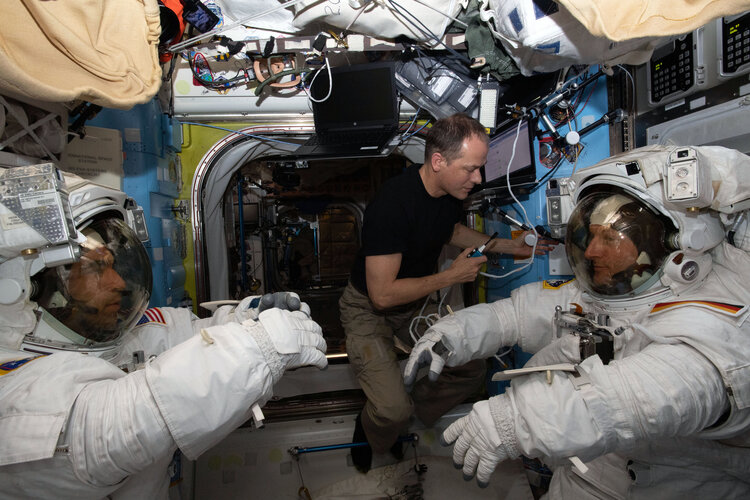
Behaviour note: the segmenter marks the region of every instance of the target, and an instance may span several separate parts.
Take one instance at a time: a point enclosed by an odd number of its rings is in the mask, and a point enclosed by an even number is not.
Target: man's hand
[[[526,241],[527,235],[535,236],[534,231],[526,231],[518,237],[508,241],[508,248],[503,252],[519,258],[527,258],[531,256],[533,245],[529,245]],[[556,241],[538,236],[538,240],[535,251],[535,255],[543,255],[555,248],[553,247],[559,243]]]
[[[441,436],[441,443],[446,446],[454,442],[453,456],[454,466],[463,469],[464,479],[468,481],[476,474],[478,485],[483,488],[488,486],[491,474],[502,460],[516,458],[521,455],[518,449],[512,410],[508,395],[503,394],[474,404],[471,412],[449,426]]]
[[[327,346],[322,334],[322,328],[302,311],[290,311],[277,308],[272,308],[261,312],[257,321],[262,325],[280,356],[286,370],[309,365],[314,365],[321,369],[327,367],[327,360],[325,356]]]
[[[471,282],[475,280],[483,264],[487,261],[487,257],[483,255],[476,257],[468,257],[474,250],[474,248],[467,248],[457,257],[453,261],[448,271],[453,273],[454,277],[452,281],[455,283],[462,283]]]
[[[420,367],[428,364],[430,365],[428,377],[430,381],[436,381],[445,364],[445,360],[449,354],[446,348],[441,341],[442,337],[440,333],[434,331],[428,330],[417,342],[412,350],[404,370],[404,382],[408,392],[413,385]]]

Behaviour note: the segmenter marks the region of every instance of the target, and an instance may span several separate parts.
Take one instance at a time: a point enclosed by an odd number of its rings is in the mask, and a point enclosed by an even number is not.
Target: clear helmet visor
[[[76,263],[45,270],[42,276],[42,295],[36,302],[67,327],[93,344],[110,343],[116,340],[139,320],[148,303],[152,287],[152,277],[150,263],[145,249],[133,230],[119,218],[97,220],[80,230],[87,240],[81,245],[81,258]]]
[[[610,187],[586,194],[579,200],[568,222],[566,240],[566,250],[569,262],[582,288],[598,297],[613,298],[634,296],[650,288],[659,279],[663,265],[670,252],[666,244],[669,228],[674,227],[667,219],[641,200],[622,190]]]

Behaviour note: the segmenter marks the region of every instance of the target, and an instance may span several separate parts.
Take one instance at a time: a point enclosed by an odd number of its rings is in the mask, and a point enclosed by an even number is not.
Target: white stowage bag
[[[666,42],[668,38],[650,37],[634,39],[623,42],[614,42],[606,38],[594,36],[568,11],[558,3],[548,2],[548,12],[541,11],[537,3],[531,0],[480,0],[480,18],[485,22],[524,75],[529,76],[537,72],[551,72],[573,64],[604,64],[608,65],[623,64],[640,64],[648,61],[654,49]]]
[[[366,2],[362,0],[308,0],[294,6],[294,26],[303,27],[311,23],[326,23],[332,26],[383,39],[394,39],[402,35],[419,42],[434,42],[433,38],[424,31],[428,31],[440,39],[452,21],[448,16],[455,17],[462,8],[457,0],[431,0],[427,2],[432,8],[413,0],[404,0],[397,2],[401,9],[396,8],[387,2],[375,0],[362,7]]]
[[[213,0],[221,16],[221,23],[216,28],[237,24],[238,25],[221,31],[221,35],[236,40],[265,39],[271,36],[289,36],[299,30],[293,25],[294,14],[288,8],[280,8],[283,3],[279,0]]]

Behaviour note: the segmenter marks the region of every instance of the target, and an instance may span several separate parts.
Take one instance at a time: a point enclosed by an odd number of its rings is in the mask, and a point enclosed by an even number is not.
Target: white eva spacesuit
[[[273,385],[286,369],[307,365],[326,366],[325,343],[319,326],[303,312],[260,307],[246,299],[238,307],[220,307],[211,318],[197,320],[189,310],[165,308],[146,311],[151,282],[149,261],[136,231],[138,221],[123,193],[67,176],[67,190],[58,171],[49,164],[0,170],[0,284],[0,498],[166,498],[169,481],[168,466],[177,448],[192,460],[252,417],[252,408],[271,398]],[[133,360],[133,351],[141,351],[143,356]]]
[[[656,147],[643,148],[614,157],[576,173],[568,185],[575,208],[567,222],[566,249],[577,280],[528,284],[513,291],[510,298],[471,307],[444,318],[430,328],[415,347],[404,373],[409,383],[420,364],[431,363],[431,371],[494,355],[500,347],[516,345],[534,355],[524,368],[506,376],[513,379],[506,393],[475,404],[470,414],[447,427],[442,440],[454,444],[453,457],[467,479],[475,475],[481,487],[501,460],[523,456],[540,458],[554,469],[548,498],[750,498],[750,260],[745,217],[750,197],[750,157],[719,147]],[[449,352],[440,357],[431,348],[440,341]],[[725,230],[732,234],[733,247],[725,238]]]

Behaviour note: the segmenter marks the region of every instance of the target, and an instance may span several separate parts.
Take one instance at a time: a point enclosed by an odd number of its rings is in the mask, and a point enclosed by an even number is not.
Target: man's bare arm
[[[483,263],[487,260],[484,256],[471,258],[467,256],[474,248],[467,248],[457,257],[449,268],[441,272],[428,276],[417,278],[407,278],[397,279],[402,257],[401,253],[366,257],[366,275],[369,298],[377,309],[385,309],[412,302],[440,289],[458,283],[470,282],[475,279]]]

